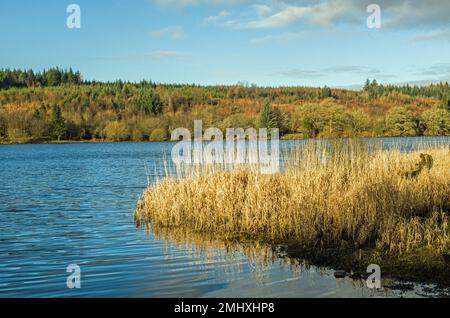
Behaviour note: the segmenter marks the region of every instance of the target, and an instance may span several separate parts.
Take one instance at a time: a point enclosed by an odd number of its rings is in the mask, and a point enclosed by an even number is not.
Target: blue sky
[[[369,77],[385,83],[450,81],[450,1],[432,0],[317,0],[262,0],[258,1],[242,0],[55,0],[40,1],[20,0],[1,0],[0,5],[0,68],[31,68],[38,70],[55,66],[80,70],[86,79],[105,80],[121,79],[135,81],[146,79],[168,83],[231,84],[244,81],[264,86],[294,85],[343,87],[361,84]],[[369,15],[366,10],[369,3],[377,3],[381,9],[381,29],[369,29],[365,21]],[[73,2],[81,7],[81,29],[68,29],[66,8]]]

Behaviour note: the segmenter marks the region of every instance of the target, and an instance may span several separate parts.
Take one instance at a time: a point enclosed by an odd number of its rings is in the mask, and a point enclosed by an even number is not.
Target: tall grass
[[[449,225],[450,197],[450,152],[448,147],[437,146],[406,153],[396,149],[387,150],[355,141],[332,143],[310,142],[298,150],[289,161],[285,171],[274,175],[262,175],[255,169],[236,168],[232,170],[193,174],[186,178],[168,178],[151,185],[144,193],[135,213],[136,220],[145,222],[155,228],[189,228],[192,232],[209,234],[226,239],[252,239],[276,244],[280,243],[312,248],[316,251],[329,248],[346,249],[350,251],[369,248],[385,255],[403,255],[424,249],[431,252],[439,263],[439,255],[450,253],[450,229]],[[421,152],[433,156],[434,164],[431,169],[425,169],[415,178],[405,178],[405,172],[411,171],[419,160]]]

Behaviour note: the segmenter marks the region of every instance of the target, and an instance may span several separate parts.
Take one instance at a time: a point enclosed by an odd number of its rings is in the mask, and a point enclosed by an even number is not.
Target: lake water
[[[367,288],[363,282],[334,278],[332,269],[306,268],[289,259],[274,257],[262,262],[238,246],[232,248],[218,245],[204,246],[193,246],[155,236],[135,227],[133,213],[136,203],[147,184],[146,165],[151,182],[165,175],[162,162],[170,157],[171,143],[106,143],[102,144],[23,145],[0,145],[0,297],[353,297],[420,296],[424,293],[420,286],[405,293],[385,288],[376,292]],[[81,267],[81,289],[69,289],[65,283],[69,274],[65,271],[71,263]],[[420,139],[384,139],[386,145],[402,143],[406,148],[424,141]],[[297,142],[282,142],[282,148],[288,148]],[[450,139],[439,138],[439,142],[450,144]]]

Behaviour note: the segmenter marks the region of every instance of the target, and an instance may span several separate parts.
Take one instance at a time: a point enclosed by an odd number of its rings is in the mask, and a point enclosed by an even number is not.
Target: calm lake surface
[[[424,294],[421,285],[405,293],[386,288],[377,292],[369,289],[361,282],[335,278],[331,269],[306,268],[289,259],[274,257],[262,262],[252,257],[240,247],[226,248],[219,245],[208,248],[171,241],[136,228],[133,219],[133,213],[136,203],[147,184],[146,165],[150,182],[165,175],[162,161],[169,159],[172,143],[107,143],[99,144],[27,145],[0,145],[0,297],[353,297],[420,296]],[[401,144],[407,149],[424,141],[436,141],[450,145],[450,138],[427,139],[410,138],[406,139],[382,139],[386,146]],[[81,289],[69,289],[65,283],[69,274],[65,271],[70,263],[81,266]],[[281,143],[283,149],[289,149],[300,141],[287,141]]]

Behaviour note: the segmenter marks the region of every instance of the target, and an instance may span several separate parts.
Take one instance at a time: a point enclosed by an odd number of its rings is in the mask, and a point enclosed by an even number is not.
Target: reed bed
[[[450,278],[450,271],[444,257],[450,253],[450,152],[448,146],[427,146],[411,152],[403,152],[398,149],[385,150],[380,147],[357,141],[327,143],[309,142],[294,153],[288,163],[285,171],[270,175],[260,174],[257,169],[238,167],[224,171],[213,169],[191,174],[184,178],[165,178],[150,186],[144,193],[135,211],[135,218],[137,222],[159,229],[187,228],[191,231],[230,240],[241,240],[248,239],[275,244],[284,244],[297,247],[294,250],[320,255],[322,251],[333,249],[347,252],[346,257],[352,256],[349,264],[361,262],[407,261],[406,255],[426,255],[430,257],[433,270],[444,271]],[[432,166],[422,170],[412,177],[408,172],[417,168],[422,153],[433,158]],[[365,259],[361,251],[370,251]],[[399,268],[397,263],[390,268]]]

